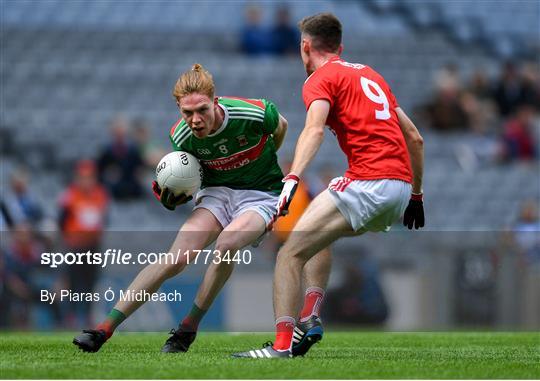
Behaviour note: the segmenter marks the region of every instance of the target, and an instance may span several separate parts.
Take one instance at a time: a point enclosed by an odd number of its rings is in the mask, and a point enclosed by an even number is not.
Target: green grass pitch
[[[64,333],[37,334],[29,333],[0,333],[0,378],[31,378],[35,379],[52,378],[108,378],[113,379],[124,378],[135,379],[170,378],[282,379],[287,378],[291,379],[416,378],[444,378],[460,379],[464,378],[503,379],[540,378],[540,333],[371,333],[365,332],[343,333],[327,333],[322,342],[313,347],[309,354],[303,358],[262,360],[234,359],[229,356],[232,352],[260,347],[262,343],[271,338],[271,334],[242,334],[234,335],[214,333],[201,333],[187,354],[161,354],[159,350],[167,334],[117,334],[97,353],[81,353],[71,342],[73,335]]]

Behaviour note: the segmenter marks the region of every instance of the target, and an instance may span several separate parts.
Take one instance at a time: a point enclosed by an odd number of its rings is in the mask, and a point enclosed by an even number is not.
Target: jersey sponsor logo
[[[216,170],[221,170],[223,171],[235,169],[242,167],[250,163],[259,157],[263,150],[266,143],[268,139],[268,135],[264,135],[259,142],[254,146],[250,148],[227,157],[211,160],[201,160],[201,163],[208,168]]]
[[[241,135],[236,137],[238,143],[240,147],[245,146],[248,144],[248,141],[245,135]]]

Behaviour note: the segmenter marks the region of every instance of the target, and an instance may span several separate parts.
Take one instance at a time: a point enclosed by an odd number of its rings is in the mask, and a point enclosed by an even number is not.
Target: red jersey
[[[320,99],[327,100],[330,104],[330,110],[327,120],[327,125],[337,137],[340,147],[347,156],[349,168],[345,174],[347,178],[364,180],[387,179],[397,179],[412,183],[412,174],[410,160],[405,140],[401,131],[395,108],[399,107],[391,89],[382,76],[366,65],[349,63],[335,56],[311,75],[303,85],[303,99],[307,110],[313,101]]]

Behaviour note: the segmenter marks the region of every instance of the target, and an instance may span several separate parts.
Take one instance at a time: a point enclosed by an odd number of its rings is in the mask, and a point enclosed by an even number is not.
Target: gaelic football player
[[[404,224],[410,229],[424,227],[424,216],[422,196],[423,154],[423,140],[415,126],[398,104],[389,86],[382,76],[367,65],[347,62],[340,58],[342,30],[339,20],[333,14],[324,13],[304,18],[300,23],[301,37],[300,54],[308,76],[303,87],[303,98],[307,111],[305,126],[298,140],[291,171],[284,179],[285,184],[278,201],[276,217],[282,215],[287,209],[301,176],[321,145],[326,124],[332,130],[348,160],[349,167],[345,174],[332,180],[327,189],[317,196],[302,215],[288,239],[279,251],[274,276],[274,305],[276,321],[276,339],[272,346],[235,354],[236,357],[260,358],[289,357],[299,352],[306,353],[310,346],[322,338],[322,326],[319,319],[297,324],[298,302],[301,291],[301,273],[306,263],[322,249],[341,237],[361,234],[365,232],[388,231],[393,223],[404,214]],[[293,338],[297,348],[292,352]]]
[[[263,234],[277,211],[276,206],[283,185],[282,181],[283,175],[277,161],[276,151],[282,144],[287,128],[287,121],[281,116],[273,103],[263,99],[248,99],[214,96],[214,84],[211,74],[199,64],[195,64],[192,69],[182,74],[176,83],[173,94],[183,117],[171,128],[170,137],[174,149],[189,152],[198,158],[203,169],[202,190],[197,193],[193,211],[181,228],[170,250],[172,253],[203,249],[215,241],[215,250],[221,253],[234,252],[252,243]],[[220,261],[209,265],[190,312],[171,333],[162,349],[163,352],[185,352],[194,340],[200,321],[233,271],[233,262]],[[111,337],[115,329],[129,316],[144,303],[131,300],[119,300],[106,319],[93,329],[87,330],[73,339],[73,343],[84,351],[95,352]],[[156,291],[165,280],[178,274],[185,268],[191,258],[180,256],[174,263],[155,264],[145,267],[136,277],[128,288],[133,291],[144,290],[150,293]],[[331,257],[323,254],[317,258],[305,272],[307,284],[318,285],[321,290],[326,285],[317,283],[319,279],[327,280],[329,267],[325,261]],[[164,206],[172,210],[190,199],[185,195],[175,196],[165,188],[161,190],[155,181],[152,190]],[[308,304],[314,300],[306,298]]]

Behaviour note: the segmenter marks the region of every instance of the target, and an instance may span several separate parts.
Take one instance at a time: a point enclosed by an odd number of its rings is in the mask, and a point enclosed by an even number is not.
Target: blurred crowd
[[[23,329],[32,325],[31,313],[36,305],[47,306],[50,311],[50,322],[52,326],[67,328],[90,324],[90,302],[75,302],[64,305],[40,303],[40,289],[58,290],[69,289],[75,292],[91,292],[95,287],[99,274],[99,267],[94,265],[73,265],[59,271],[40,266],[40,253],[51,251],[76,252],[100,252],[103,236],[108,224],[108,211],[112,202],[122,202],[150,197],[148,179],[164,153],[163,149],[150,139],[150,127],[145,120],[139,119],[129,122],[124,116],[115,116],[109,125],[110,138],[94,158],[86,158],[74,163],[70,179],[58,196],[54,215],[47,215],[46,209],[38,197],[40,190],[32,186],[29,170],[23,167],[14,168],[9,175],[9,182],[0,200],[1,209],[0,226],[2,236],[0,250],[0,325]]]
[[[539,153],[540,111],[540,73],[538,63],[528,62],[521,63],[509,61],[501,65],[498,76],[490,78],[484,70],[478,69],[468,78],[463,78],[456,64],[448,64],[437,72],[433,81],[433,96],[428,103],[420,107],[417,111],[426,126],[443,133],[458,132],[472,133],[471,145],[463,148],[468,151],[459,155],[472,159],[462,164],[473,166],[486,163],[505,163],[515,161],[532,161],[538,158]]]
[[[240,35],[240,45],[241,51],[250,56],[269,55],[287,55],[298,54],[300,39],[298,28],[292,23],[289,8],[285,5],[278,7],[275,13],[272,24],[268,26],[263,23],[263,10],[259,7],[255,5],[251,5],[246,8],[244,25],[241,30]]]

